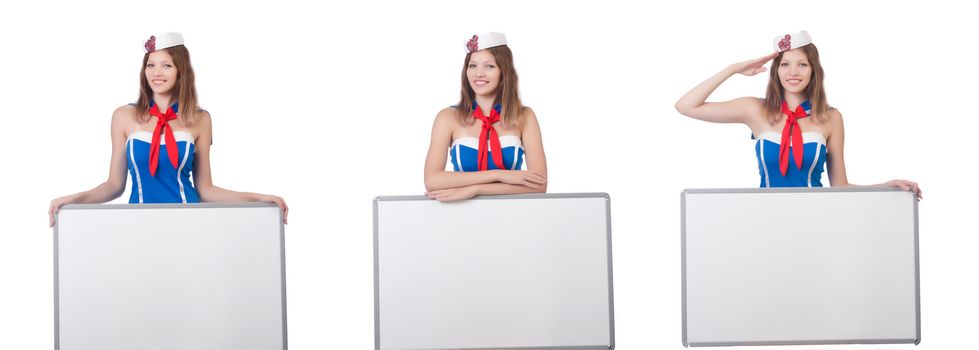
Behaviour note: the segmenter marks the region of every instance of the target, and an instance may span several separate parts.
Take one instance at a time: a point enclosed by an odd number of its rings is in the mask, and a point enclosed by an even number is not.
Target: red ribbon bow
[[[159,145],[161,130],[165,135],[165,147],[171,163],[175,169],[178,167],[178,152],[176,142],[172,128],[168,123],[171,120],[177,119],[177,115],[172,108],[168,108],[165,114],[160,112],[157,106],[151,107],[149,112],[153,116],[157,117],[157,124],[154,130],[149,153],[149,163],[151,176],[155,176],[155,173],[158,166],[159,158]]]
[[[802,164],[804,144],[801,129],[797,120],[809,116],[801,104],[793,111],[789,110],[787,102],[783,101],[781,110],[787,117],[785,125],[783,129],[779,153],[779,163],[781,174],[784,176],[787,172],[789,160],[788,161],[790,147],[792,150],[795,163],[798,169],[802,169]]]
[[[477,106],[472,114],[474,118],[482,121],[482,126],[479,138],[477,165],[480,171],[488,169],[488,153],[492,153],[493,162],[498,169],[504,169],[502,155],[502,150],[498,133],[492,125],[500,120],[500,116],[495,108],[492,109],[489,117],[484,116],[480,108]],[[487,141],[489,141],[491,147],[490,150],[486,150]]]

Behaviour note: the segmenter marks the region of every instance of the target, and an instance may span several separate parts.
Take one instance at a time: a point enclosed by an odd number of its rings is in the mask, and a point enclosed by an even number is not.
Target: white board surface
[[[189,205],[93,205],[65,206],[58,214],[55,241],[55,262],[56,350],[184,349],[286,349],[283,231],[279,208],[262,204],[193,204]]]
[[[873,188],[857,189],[819,189],[686,190],[683,194],[683,343],[689,346],[875,343],[917,343],[920,339],[917,239],[917,202],[910,192]]]
[[[609,201],[607,194],[547,194],[485,197],[454,203],[442,203],[422,197],[379,197],[375,202],[375,348],[380,349],[435,349],[536,348],[609,349],[614,343],[612,306]]]

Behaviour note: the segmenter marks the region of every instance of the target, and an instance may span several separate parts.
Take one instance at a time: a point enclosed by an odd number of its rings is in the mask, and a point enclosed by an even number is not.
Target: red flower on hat
[[[152,36],[145,42],[144,47],[147,52],[151,52],[155,51],[155,36]]]
[[[791,36],[787,34],[778,43],[779,52],[789,50],[791,47]]]
[[[473,35],[473,36],[466,44],[468,52],[471,53],[477,51],[478,51],[478,37],[477,35]]]

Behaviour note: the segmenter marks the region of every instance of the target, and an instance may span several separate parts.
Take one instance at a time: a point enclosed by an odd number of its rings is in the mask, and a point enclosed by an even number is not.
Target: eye
[[[788,63],[785,62],[781,62],[779,66],[788,66]]]
[[[801,63],[800,66],[804,67],[808,67],[809,65],[806,63]]]
[[[477,68],[476,67],[476,65],[474,64],[469,64],[468,68],[471,69]]]
[[[496,68],[496,66],[491,64],[492,65],[488,65],[489,68]]]
[[[164,67],[167,68],[173,68],[173,65],[171,64],[165,64]]]
[[[155,66],[151,63],[148,63],[146,66],[146,68],[151,68]]]

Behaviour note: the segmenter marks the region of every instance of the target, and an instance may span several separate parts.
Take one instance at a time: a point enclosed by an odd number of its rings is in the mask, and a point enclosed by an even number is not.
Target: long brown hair
[[[177,70],[177,82],[171,95],[178,104],[178,116],[181,123],[186,124],[192,124],[196,121],[201,110],[199,106],[196,92],[194,71],[191,65],[189,52],[184,45],[178,45],[160,50],[169,53]],[[140,74],[140,94],[135,106],[137,111],[137,117],[140,122],[146,122],[150,118],[149,113],[150,103],[153,97],[153,93],[145,74],[146,66],[150,52],[144,54]],[[170,106],[161,106],[165,108]]]
[[[824,76],[824,72],[820,62],[818,50],[814,44],[810,44],[801,47],[812,69],[810,80],[805,92],[807,98],[811,104],[811,117],[817,122],[823,122],[827,116],[826,114],[831,107],[828,105],[823,83]],[[784,99],[784,88],[781,83],[778,74],[778,68],[785,52],[781,52],[773,61],[772,67],[770,70],[770,78],[767,88],[764,109],[768,117],[769,122],[773,125],[777,123],[782,117],[781,106]]]
[[[520,101],[518,90],[518,77],[514,65],[512,51],[505,45],[487,48],[494,57],[501,73],[501,80],[497,88],[495,102],[501,105],[501,119],[506,126],[516,125],[525,108]],[[468,53],[465,58],[461,76],[461,98],[455,108],[465,124],[470,124],[474,122],[472,106],[475,102],[475,93],[470,84],[467,74],[468,68],[472,53]]]

